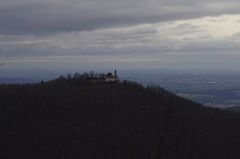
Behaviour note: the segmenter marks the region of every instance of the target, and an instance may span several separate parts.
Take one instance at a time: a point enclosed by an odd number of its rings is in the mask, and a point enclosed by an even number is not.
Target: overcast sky
[[[234,0],[136,0],[26,0],[0,0],[0,71],[16,70],[23,69],[46,69],[64,69],[68,68],[77,70],[79,68],[88,70],[106,68],[128,69],[143,68],[169,68],[173,69],[177,68],[210,69],[233,69],[237,70],[240,66],[240,0]]]

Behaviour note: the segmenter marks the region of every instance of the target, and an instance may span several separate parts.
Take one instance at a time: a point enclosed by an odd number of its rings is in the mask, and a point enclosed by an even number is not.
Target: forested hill
[[[0,85],[0,158],[3,159],[235,159],[240,158],[240,116],[236,113],[226,112],[222,110],[203,107],[193,102],[177,96],[159,87],[150,87],[146,88],[138,84],[125,81],[126,82],[107,83],[102,80],[87,78],[81,76],[69,77],[68,78],[62,77],[52,81],[35,84],[13,85]]]

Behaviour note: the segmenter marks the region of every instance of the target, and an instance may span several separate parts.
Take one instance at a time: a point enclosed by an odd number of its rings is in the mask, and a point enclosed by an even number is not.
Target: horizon
[[[210,71],[196,70],[180,70],[154,69],[144,69],[138,69],[133,70],[117,70],[119,79],[122,81],[126,80],[136,82],[144,86],[150,86],[154,85],[165,89],[177,95],[193,101],[199,103],[203,104],[204,106],[222,108],[238,107],[240,102],[239,97],[240,99],[240,73],[219,70],[214,72]],[[82,74],[86,72],[92,72],[90,71],[78,71],[68,72],[70,71],[63,72],[40,71],[34,72],[30,71],[30,72],[21,73],[11,72],[12,76],[10,75],[3,77],[2,75],[0,78],[0,84],[20,84],[45,82],[56,79],[62,75],[67,77],[69,74],[74,75],[74,73],[78,73]],[[105,73],[112,72],[113,74],[114,68],[113,70],[107,69],[109,70],[93,71],[95,73]]]

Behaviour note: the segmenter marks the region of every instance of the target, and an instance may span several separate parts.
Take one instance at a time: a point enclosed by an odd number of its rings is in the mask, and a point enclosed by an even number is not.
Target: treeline
[[[69,74],[65,76],[61,76],[57,79],[66,79],[70,80],[79,79],[83,79],[87,80],[92,79],[105,79],[107,74],[103,73],[96,73],[93,71],[89,71],[91,72],[85,72],[81,74],[82,73],[76,73],[72,75],[73,74]]]

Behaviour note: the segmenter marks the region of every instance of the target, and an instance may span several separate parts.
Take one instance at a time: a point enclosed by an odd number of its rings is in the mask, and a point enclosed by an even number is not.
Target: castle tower
[[[115,69],[114,73],[114,77],[117,78],[118,76],[117,75],[117,71]]]

